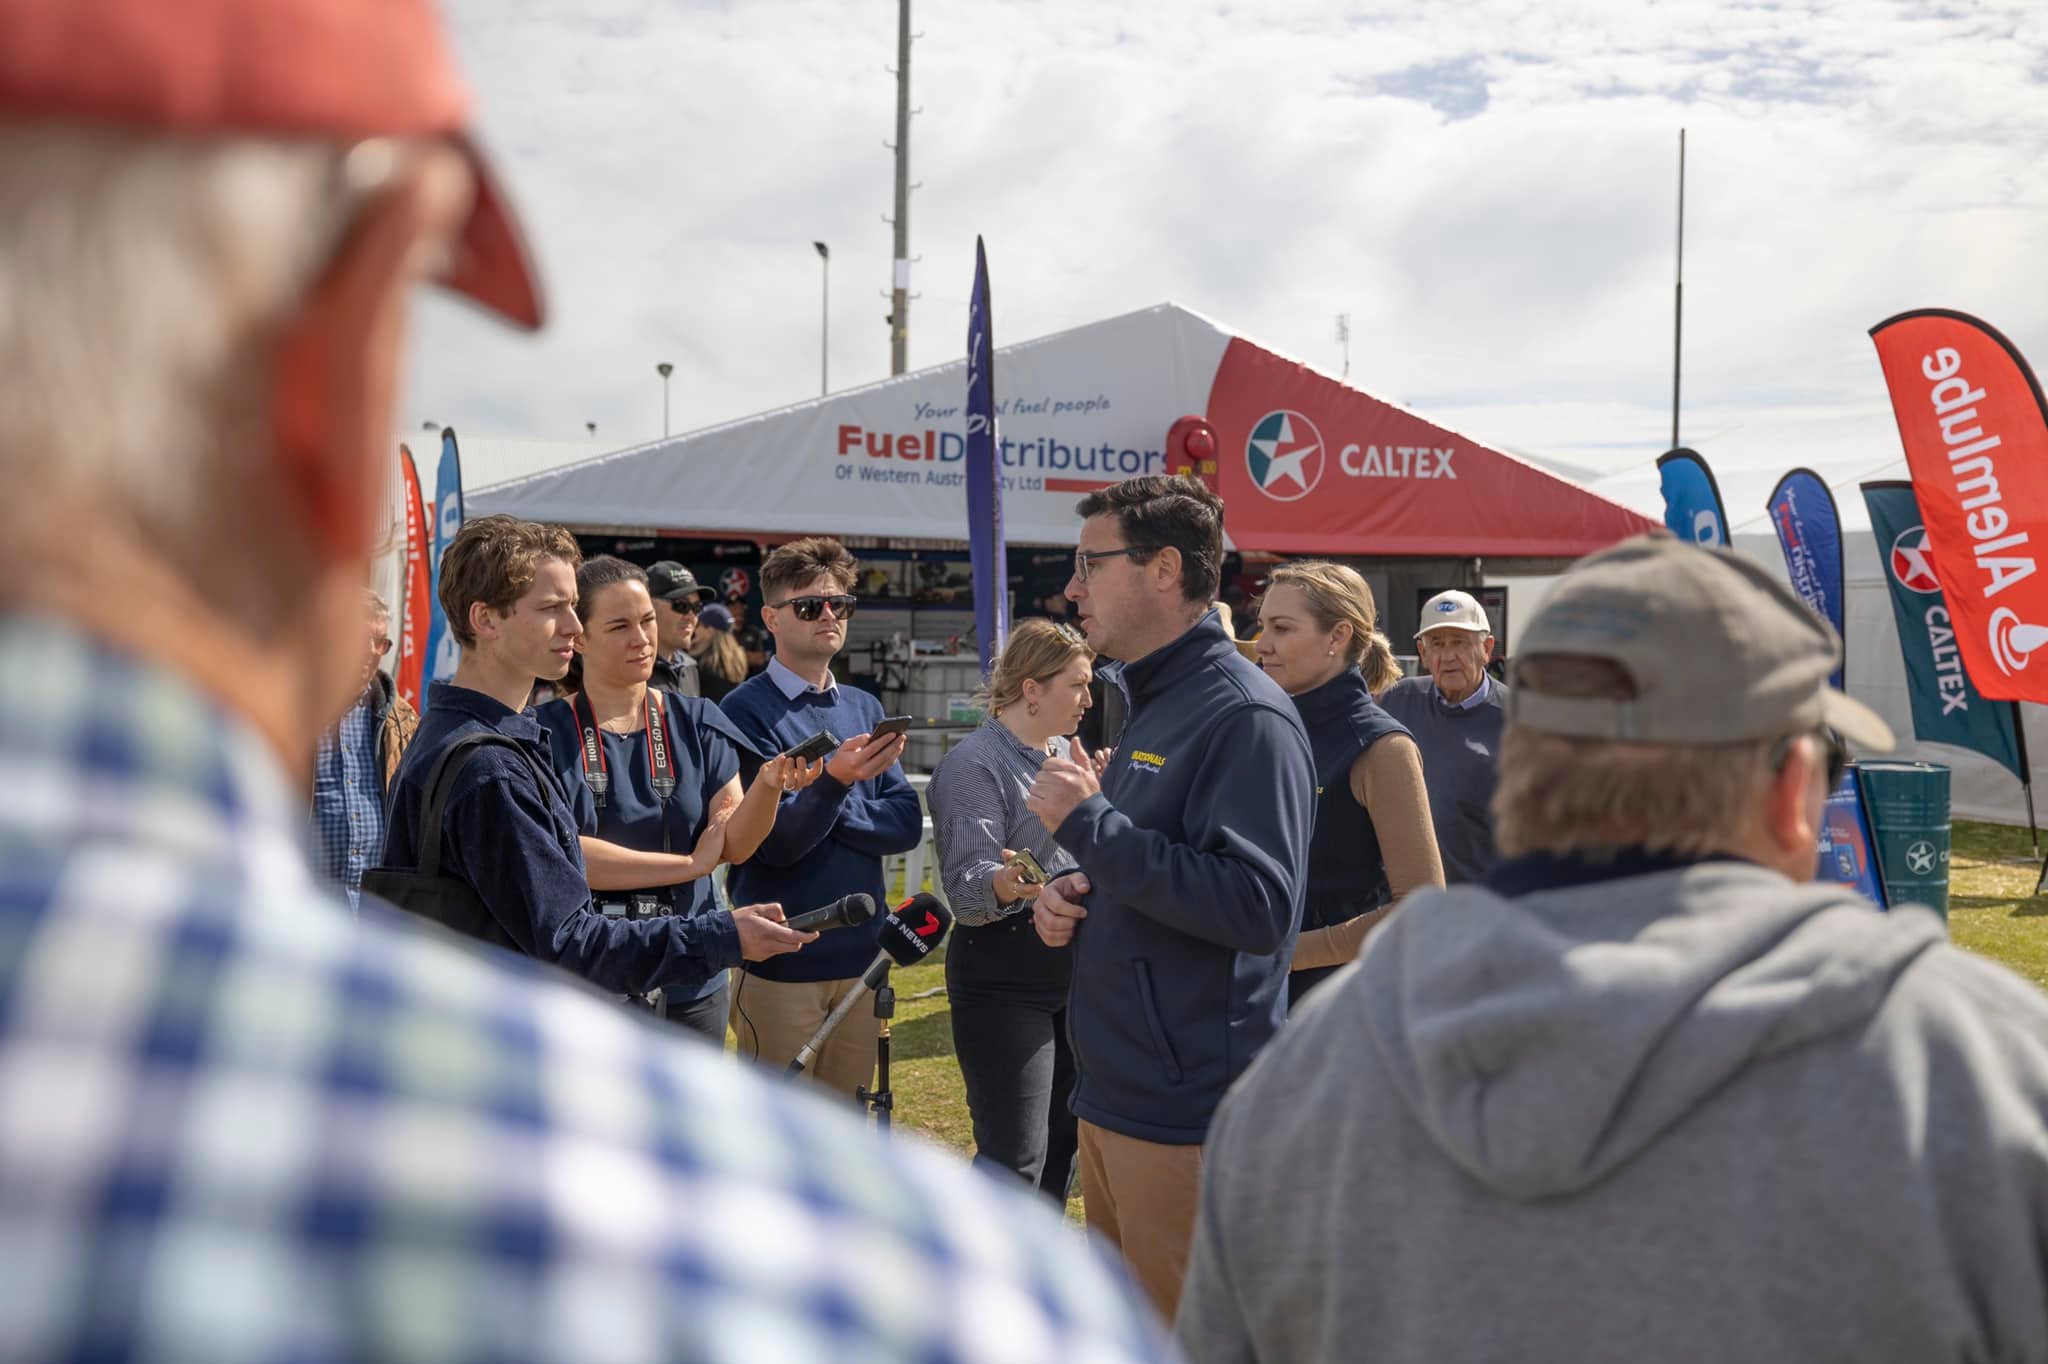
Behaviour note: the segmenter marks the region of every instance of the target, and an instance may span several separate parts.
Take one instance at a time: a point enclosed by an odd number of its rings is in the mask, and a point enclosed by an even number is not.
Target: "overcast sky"
[[[915,10],[913,158],[911,368],[961,356],[975,233],[988,238],[999,344],[1172,300],[1335,375],[1343,366],[1334,317],[1351,316],[1351,381],[1488,443],[1594,469],[1601,489],[1635,505],[1655,504],[1654,458],[1669,442],[1677,130],[1688,129],[1683,433],[1721,472],[1733,523],[1756,519],[1775,475],[1802,462],[1843,483],[1899,457],[1869,326],[1908,307],[1974,311],[2048,364],[2048,4],[1885,4],[1406,3],[1384,7],[1168,0],[954,3]],[[455,0],[448,11],[482,126],[534,240],[554,314],[541,339],[518,339],[453,303],[423,304],[405,419],[538,439],[582,439],[589,419],[605,449],[660,435],[660,360],[673,362],[674,429],[684,431],[815,395],[818,379],[821,238],[832,245],[830,378],[835,389],[887,377],[895,6],[886,0]]]

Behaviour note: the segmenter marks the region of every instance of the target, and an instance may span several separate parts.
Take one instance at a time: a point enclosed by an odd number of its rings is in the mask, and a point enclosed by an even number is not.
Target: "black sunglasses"
[[[1826,777],[1828,789],[1831,793],[1838,789],[1846,772],[1850,754],[1842,737],[1832,729],[1823,729],[1813,733],[1825,746]],[[1799,735],[1788,735],[1780,738],[1775,746],[1772,763],[1773,772],[1780,769],[1789,756],[1792,744]]]
[[[668,600],[668,604],[672,610],[678,614],[692,616],[699,615],[701,608],[701,602],[694,596]]]
[[[818,594],[788,598],[772,605],[791,608],[799,621],[806,623],[816,622],[828,606],[833,610],[837,619],[843,622],[851,619],[857,608],[857,598],[850,595],[823,596]]]

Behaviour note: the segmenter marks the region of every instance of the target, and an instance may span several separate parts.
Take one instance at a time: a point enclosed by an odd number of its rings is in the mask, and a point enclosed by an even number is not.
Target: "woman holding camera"
[[[1068,1105],[1075,1078],[1064,1013],[1071,969],[1068,949],[1046,947],[1032,926],[1030,907],[1042,883],[1076,866],[1024,804],[1030,785],[1049,755],[1067,756],[1070,736],[1089,707],[1093,653],[1077,631],[1047,619],[1019,622],[988,677],[989,718],[942,759],[927,790],[943,888],[957,919],[945,965],[955,1049],[962,1070],[977,1150],[976,1163],[1010,1170],[1064,1207],[1077,1149],[1077,1125]]]
[[[593,901],[606,916],[705,915],[722,913],[710,874],[722,862],[742,862],[752,855],[774,823],[781,791],[806,787],[823,767],[780,758],[766,762],[744,793],[739,778],[740,753],[749,747],[714,704],[649,687],[657,649],[656,617],[644,570],[613,556],[585,560],[577,576],[582,633],[575,642],[581,673],[574,696],[542,705],[535,714],[548,734],[552,763],[576,814]],[[666,1017],[722,1046],[726,1027],[726,975],[722,973],[687,997],[664,999]],[[781,912],[763,905],[734,909],[735,919],[751,915],[781,920]]]
[[[1351,568],[1327,562],[1305,561],[1281,566],[1271,574],[1260,612],[1256,659],[1293,699],[1309,736],[1317,771],[1318,793],[1301,929],[1290,978],[1290,1005],[1359,953],[1369,932],[1409,890],[1444,882],[1417,745],[1406,729],[1375,702],[1374,695],[1402,675],[1385,636],[1377,631],[1376,607],[1369,585]]]

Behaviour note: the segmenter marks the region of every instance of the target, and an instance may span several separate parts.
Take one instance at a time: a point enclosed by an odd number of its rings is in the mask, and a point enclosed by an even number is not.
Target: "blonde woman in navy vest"
[[[1376,607],[1369,585],[1352,569],[1332,562],[1306,561],[1282,566],[1271,574],[1259,615],[1256,661],[1293,698],[1311,742],[1317,773],[1317,800],[1302,923],[1289,982],[1291,1005],[1361,951],[1368,933],[1409,890],[1444,885],[1418,747],[1406,729],[1375,702],[1373,696],[1402,675],[1385,636],[1377,631]]]

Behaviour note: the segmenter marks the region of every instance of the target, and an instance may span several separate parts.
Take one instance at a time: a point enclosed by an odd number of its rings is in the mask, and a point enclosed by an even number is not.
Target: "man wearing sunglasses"
[[[352,907],[358,904],[362,874],[380,859],[384,841],[386,796],[397,768],[421,721],[417,711],[400,695],[380,664],[392,648],[390,607],[379,594],[366,590],[364,603],[367,644],[361,659],[362,690],[336,726],[322,735],[315,758],[312,818],[321,871],[343,892]]]
[[[1878,715],[1828,685],[1843,653],[1836,633],[1755,562],[1658,533],[1588,557],[1564,576],[1525,630],[1508,701],[1495,812],[1502,861],[1480,882],[1410,895],[1354,969],[1311,999],[1223,1106],[1211,1135],[1196,1248],[1177,1330],[1194,1360],[1308,1361],[1353,1352],[1395,1362],[1487,1358],[1709,1361],[2048,1359],[2048,1128],[2048,1000],[2000,967],[1951,947],[1935,913],[1907,905],[1883,914],[1849,890],[1814,881],[1823,803],[1840,771],[1840,738],[1885,751],[1893,737]]]
[[[700,583],[689,568],[675,561],[659,561],[648,568],[648,585],[657,618],[657,656],[650,684],[660,690],[690,697],[703,696],[698,661],[689,651],[699,626],[699,614],[704,604],[715,599],[714,590]]]
[[[737,686],[720,704],[762,757],[782,752],[825,730],[841,740],[820,778],[802,793],[785,797],[772,831],[750,860],[730,871],[730,892],[741,901],[771,895],[792,915],[858,892],[884,903],[882,858],[913,849],[924,833],[919,799],[899,767],[903,736],[870,737],[886,712],[873,694],[835,682],[831,664],[846,646],[848,624],[856,609],[857,562],[837,540],[819,537],[794,541],[773,550],[761,567],[765,623],[774,636],[774,656],[764,672]],[[876,956],[880,917],[868,924],[827,930],[795,960],[749,963],[733,981],[731,1022],[740,1054],[781,1070]],[[807,1075],[845,1096],[873,1081],[877,1021],[871,1011],[857,1010],[833,1032]],[[742,779],[752,781],[751,765],[743,755]]]

